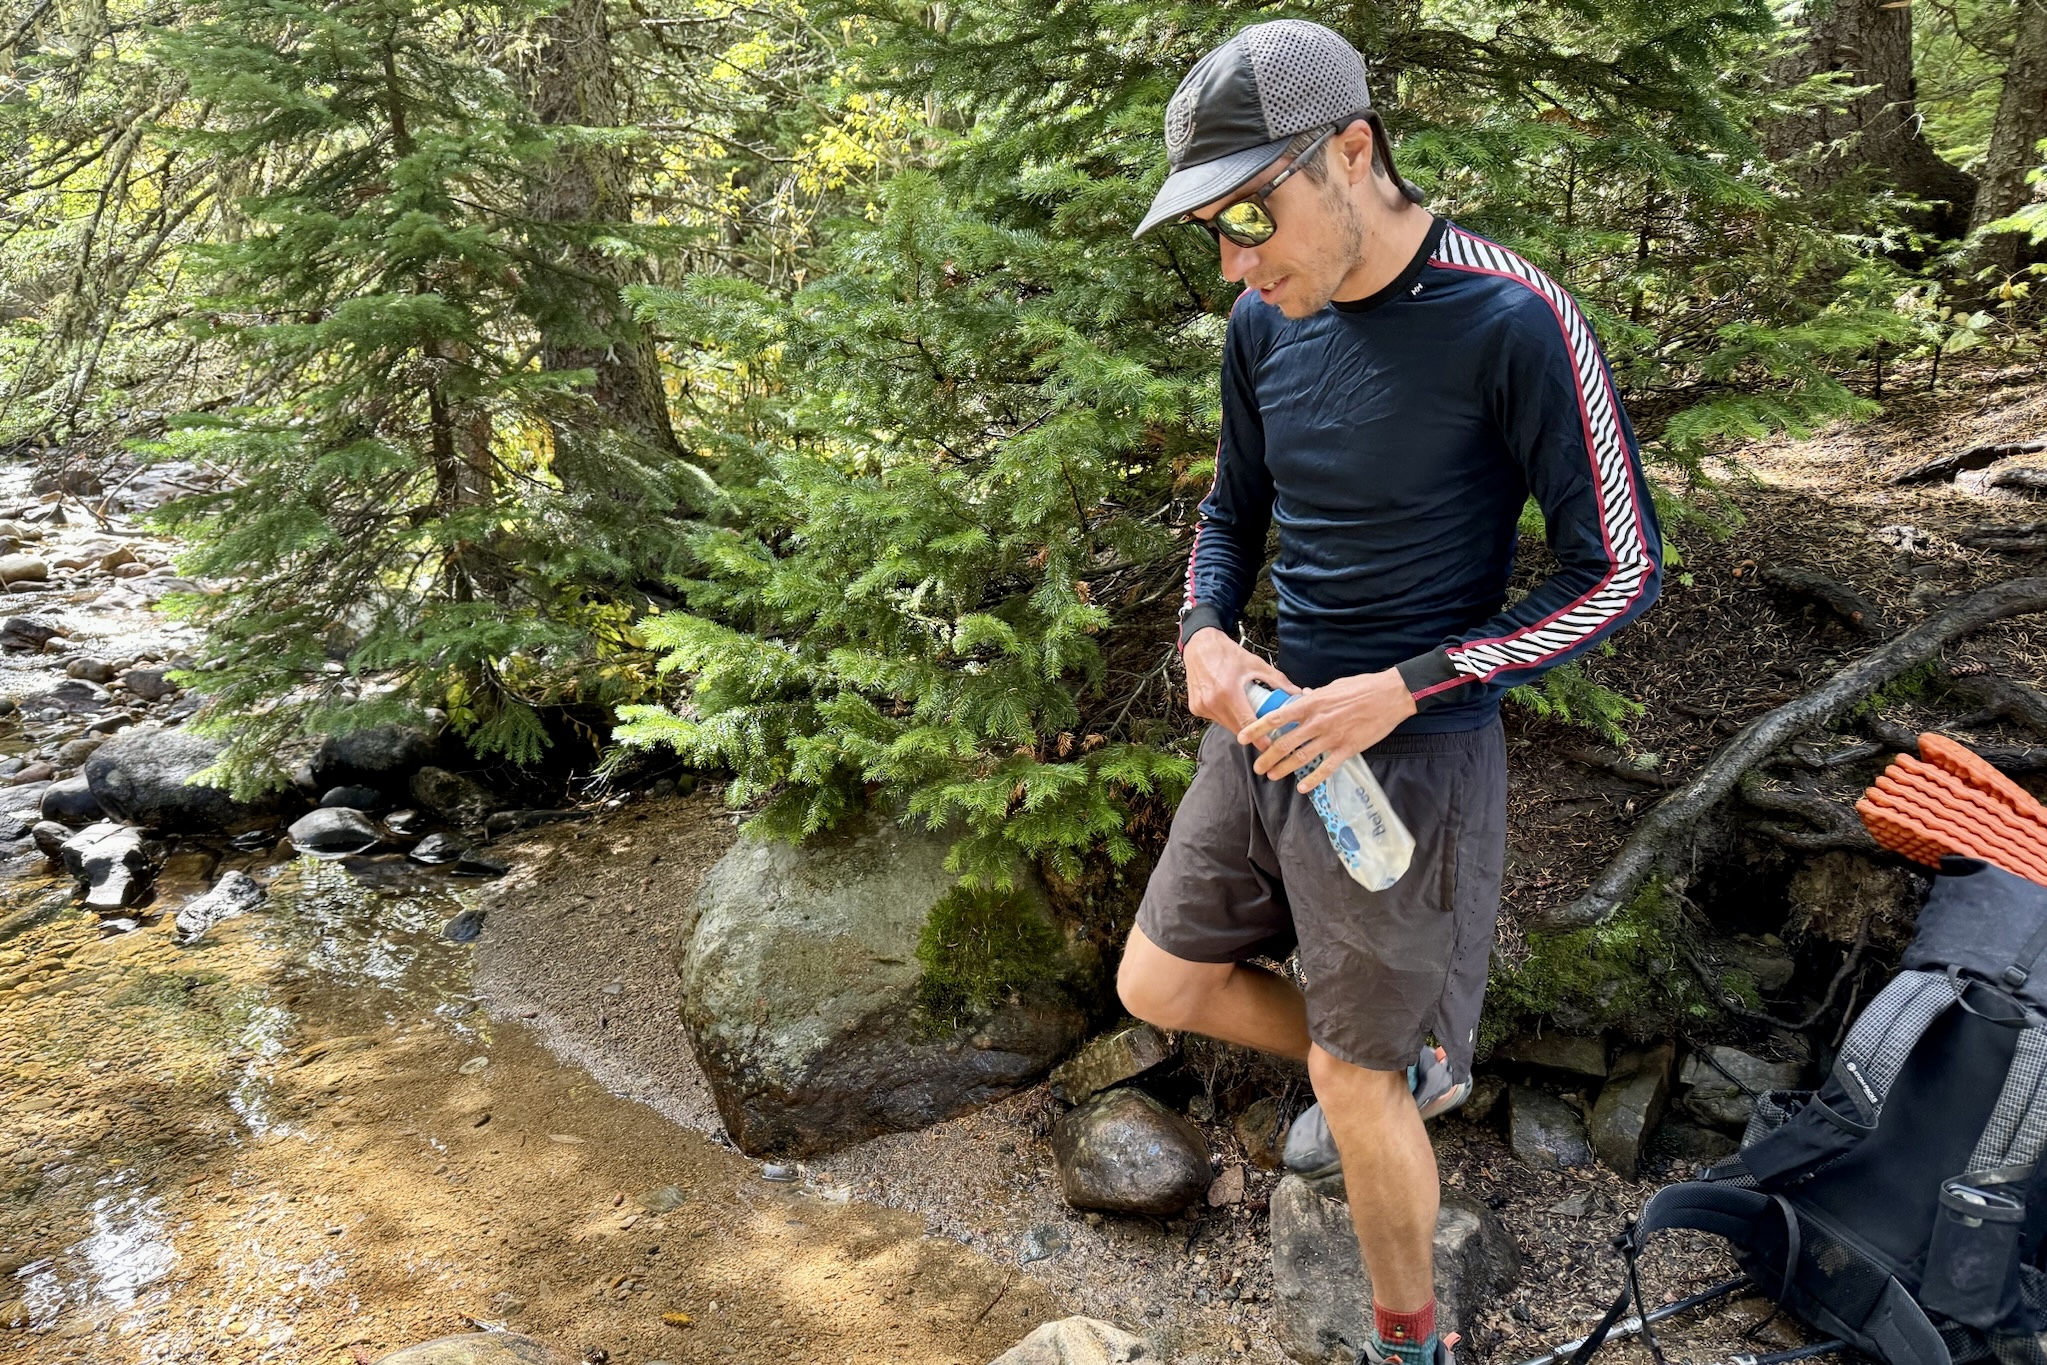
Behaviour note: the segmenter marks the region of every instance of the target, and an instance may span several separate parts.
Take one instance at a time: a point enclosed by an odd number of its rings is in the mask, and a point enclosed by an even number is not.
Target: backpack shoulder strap
[[[2032,1025],[2022,1028],[1999,1098],[1973,1152],[1968,1169],[1973,1173],[2035,1164],[2047,1146],[2047,1027]]]
[[[1861,1013],[1840,1049],[1833,1072],[1867,1124],[1873,1127],[1878,1121],[1890,1089],[1925,1030],[1961,997],[1959,984],[1947,974],[1924,971],[1901,971]]]

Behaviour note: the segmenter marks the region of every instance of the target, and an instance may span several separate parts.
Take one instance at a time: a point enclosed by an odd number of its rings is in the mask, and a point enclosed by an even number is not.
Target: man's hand
[[[1345,677],[1322,687],[1301,692],[1280,710],[1239,728],[1239,742],[1258,742],[1265,750],[1254,763],[1254,771],[1275,780],[1289,776],[1321,754],[1327,759],[1297,786],[1305,794],[1329,778],[1341,763],[1375,744],[1416,711],[1416,704],[1396,669],[1383,672]],[[1293,728],[1266,744],[1265,733],[1283,721],[1293,723]]]
[[[1220,629],[1202,629],[1188,640],[1182,655],[1188,684],[1188,707],[1192,715],[1217,723],[1234,732],[1243,732],[1256,716],[1244,691],[1247,680],[1256,679],[1268,687],[1293,693],[1299,690],[1285,675],[1261,658],[1247,650]],[[1260,728],[1258,743],[1263,746],[1263,731],[1271,725]]]

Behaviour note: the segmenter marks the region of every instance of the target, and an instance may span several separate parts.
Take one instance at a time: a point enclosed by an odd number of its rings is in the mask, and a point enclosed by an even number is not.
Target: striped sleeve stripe
[[[1620,424],[1619,407],[1591,330],[1573,299],[1548,276],[1517,255],[1453,226],[1444,233],[1434,259],[1440,266],[1512,279],[1535,291],[1552,307],[1573,358],[1580,409],[1598,491],[1600,519],[1610,569],[1590,591],[1546,618],[1503,637],[1473,641],[1451,647],[1446,651],[1457,672],[1481,681],[1504,669],[1531,665],[1579,645],[1625,613],[1642,592],[1655,567],[1644,538],[1637,492]]]

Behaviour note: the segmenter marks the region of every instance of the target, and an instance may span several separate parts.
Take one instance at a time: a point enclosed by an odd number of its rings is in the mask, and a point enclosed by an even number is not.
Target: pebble
[[[458,913],[443,926],[442,937],[450,942],[463,943],[472,942],[481,934],[488,912],[480,908],[471,908]]]
[[[765,1181],[780,1183],[793,1183],[799,1179],[799,1171],[795,1166],[777,1163],[766,1163],[761,1169],[761,1178]]]
[[[477,1056],[462,1063],[457,1069],[458,1074],[467,1076],[479,1073],[489,1065],[489,1060],[487,1056]]]

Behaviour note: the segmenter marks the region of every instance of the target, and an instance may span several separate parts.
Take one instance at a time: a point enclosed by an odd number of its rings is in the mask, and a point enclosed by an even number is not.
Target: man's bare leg
[[[1433,1300],[1433,1242],[1439,1207],[1439,1174],[1434,1154],[1403,1071],[1369,1070],[1347,1063],[1312,1045],[1307,1058],[1311,1081],[1341,1156],[1348,1200],[1376,1303],[1397,1314],[1418,1311]]]
[[[1118,991],[1125,1006],[1135,1016],[1162,1028],[1194,1032],[1305,1062],[1310,1056],[1304,996],[1291,982],[1266,970],[1243,964],[1193,962],[1168,954],[1133,926],[1118,975]]]

